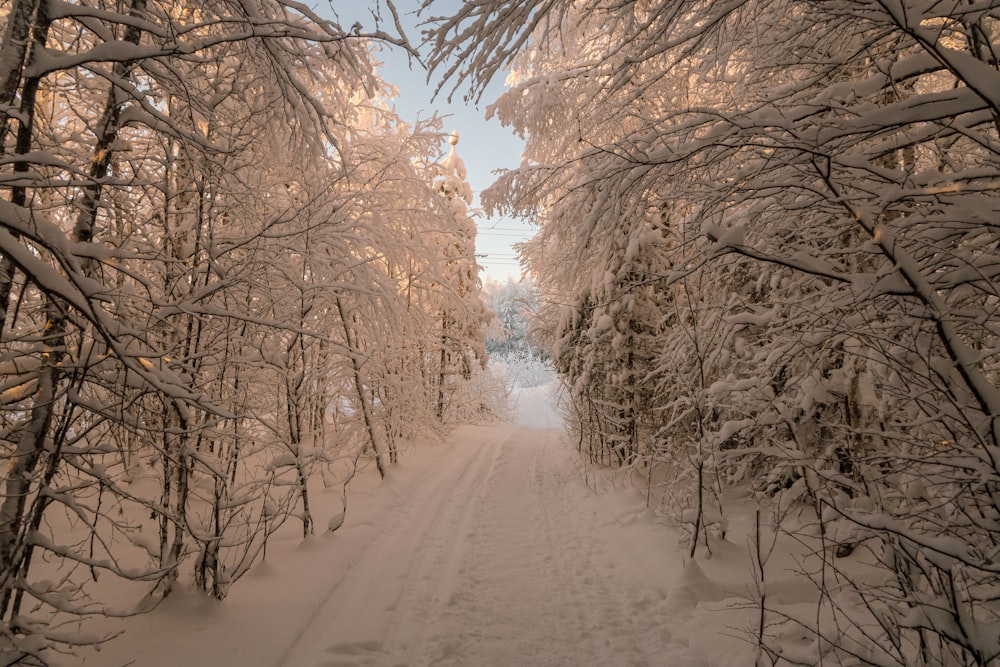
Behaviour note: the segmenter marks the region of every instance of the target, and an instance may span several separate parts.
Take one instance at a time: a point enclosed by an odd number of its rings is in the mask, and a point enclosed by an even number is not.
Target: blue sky
[[[416,62],[409,64],[405,52],[384,46],[376,58],[384,63],[380,71],[383,79],[397,87],[400,91],[395,103],[397,112],[403,120],[412,121],[419,117],[426,118],[436,111],[444,118],[445,132],[457,131],[461,137],[457,149],[468,170],[468,180],[477,196],[475,207],[479,206],[478,193],[489,186],[495,178],[492,172],[500,168],[513,168],[519,165],[523,142],[495,119],[486,121],[486,108],[504,90],[503,81],[495,81],[484,96],[479,108],[462,102],[463,89],[456,93],[454,102],[449,104],[446,97],[452,86],[448,84],[438,99],[432,99],[436,82],[427,83],[425,70]],[[511,219],[488,219],[481,215],[476,219],[478,228],[477,249],[479,263],[484,269],[481,277],[503,280],[509,277],[518,280],[521,274],[511,245],[529,237],[534,232],[527,224]],[[330,18],[335,10],[343,26],[348,27],[358,21],[367,29],[375,27],[371,10],[375,0],[326,0],[315,7],[319,13]],[[396,6],[409,39],[414,43],[419,43],[420,35],[415,12],[420,0],[397,0]],[[435,6],[435,13],[441,14],[444,8]],[[391,23],[383,28],[390,33]]]

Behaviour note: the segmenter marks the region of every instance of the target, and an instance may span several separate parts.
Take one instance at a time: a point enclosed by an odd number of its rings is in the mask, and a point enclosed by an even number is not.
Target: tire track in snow
[[[677,647],[671,640],[665,601],[660,594],[642,589],[626,571],[630,564],[606,542],[616,533],[600,503],[581,483],[575,454],[560,443],[560,432],[511,427],[507,431],[488,430],[490,441],[462,443],[445,469],[430,470],[410,497],[402,499],[405,506],[369,545],[363,556],[330,595],[282,662],[283,667],[522,666],[620,665],[624,667],[648,667],[672,664]]]
[[[371,664],[369,659],[385,655],[389,635],[407,610],[400,603],[430,576],[427,571],[433,563],[433,554],[454,545],[461,535],[455,529],[462,523],[462,514],[473,511],[464,501],[472,497],[475,489],[489,472],[498,450],[485,443],[456,446],[444,469],[431,470],[419,483],[411,496],[400,498],[399,510],[394,512],[388,525],[376,526],[379,533],[365,549],[363,554],[336,587],[332,589],[282,659],[280,667],[297,667]]]

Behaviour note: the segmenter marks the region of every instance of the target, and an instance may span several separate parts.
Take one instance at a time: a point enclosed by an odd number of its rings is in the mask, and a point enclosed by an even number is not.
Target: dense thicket
[[[137,607],[112,608],[104,594],[128,581],[142,610],[164,597],[182,574],[219,599],[263,555],[269,535],[291,517],[312,533],[309,482],[321,472],[329,483],[343,483],[361,456],[383,468],[395,459],[398,439],[449,420],[456,390],[483,356],[473,225],[436,184],[442,137],[437,120],[409,128],[389,111],[368,50],[373,39],[406,45],[401,38],[327,22],[296,1],[226,0],[199,2],[8,0],[0,3],[4,32],[0,47],[0,455],[0,664],[40,664],[55,659],[54,649],[100,641],[79,617],[133,613]]]
[[[526,162],[492,186],[488,208],[537,221],[539,234],[521,249],[545,301],[537,317],[568,393],[581,448],[591,458],[624,466],[649,466],[668,475],[658,490],[691,523],[693,551],[709,522],[709,496],[731,483],[750,482],[762,496],[816,508],[819,609],[760,622],[761,661],[766,664],[987,665],[1000,659],[1000,498],[999,283],[1000,85],[997,1],[854,0],[705,2],[698,0],[531,0],[519,3],[467,2],[434,33],[436,66],[477,90],[506,66],[512,86],[492,110],[527,139]],[[868,574],[846,576],[836,557],[863,543]],[[774,649],[790,624],[813,638],[795,657]]]
[[[545,359],[546,352],[534,342],[530,331],[529,322],[540,303],[538,291],[531,279],[527,278],[516,282],[509,278],[504,282],[489,280],[484,283],[483,296],[493,314],[486,336],[486,348],[492,360],[497,357],[532,358]]]
[[[483,286],[483,297],[493,314],[486,331],[486,350],[489,356],[491,371],[498,379],[503,378],[508,391],[518,387],[533,387],[553,383],[553,377],[550,356],[543,345],[536,341],[530,322],[537,312],[540,301],[539,292],[530,277],[524,277],[516,282],[508,277],[506,281],[486,280]]]

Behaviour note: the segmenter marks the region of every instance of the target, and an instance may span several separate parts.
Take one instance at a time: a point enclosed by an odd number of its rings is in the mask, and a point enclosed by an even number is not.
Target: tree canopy
[[[521,247],[522,260],[540,288],[542,304],[536,321],[567,390],[578,443],[591,460],[668,473],[657,494],[690,524],[692,549],[705,540],[708,510],[729,483],[748,483],[765,499],[815,507],[815,529],[840,545],[819,555],[824,572],[839,572],[835,556],[864,544],[884,584],[850,579],[842,596],[824,590],[820,607],[839,622],[823,626],[804,618],[780,619],[816,636],[805,663],[853,661],[859,664],[988,664],[999,657],[995,568],[1000,401],[997,348],[1000,84],[997,3],[838,0],[761,2],[550,0],[503,3],[484,1],[465,3],[433,31],[435,67],[473,95],[505,69],[510,89],[490,109],[528,142],[522,167],[504,173],[485,195],[487,209],[538,222],[538,234]],[[776,634],[761,624],[761,664],[780,663]]]
[[[0,452],[6,472],[0,484],[0,653],[3,664],[47,664],[54,652],[107,639],[87,632],[87,617],[133,613],[104,602],[109,586],[130,585],[139,611],[150,609],[183,579],[220,599],[264,555],[269,535],[290,518],[313,533],[309,491],[317,478],[345,487],[357,466],[371,460],[381,471],[396,460],[399,439],[444,428],[461,407],[453,397],[478,364],[457,373],[455,357],[468,365],[484,356],[471,217],[438,191],[439,164],[445,138],[439,117],[411,126],[395,116],[370,50],[376,42],[413,50],[400,32],[339,25],[290,0],[65,3],[48,0],[12,0],[0,3],[5,29],[0,47],[0,369]]]

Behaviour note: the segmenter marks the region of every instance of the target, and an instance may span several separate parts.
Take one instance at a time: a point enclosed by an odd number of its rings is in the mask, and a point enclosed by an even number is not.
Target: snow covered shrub
[[[541,386],[550,383],[554,378],[553,370],[550,362],[535,356],[523,356],[519,354],[504,355],[504,354],[491,356],[490,366],[493,372],[502,376],[511,388],[529,388]]]
[[[507,419],[509,415],[509,401],[511,386],[502,369],[491,363],[486,369],[477,369],[468,380],[463,381],[452,393],[447,409],[447,413],[450,419],[465,422],[487,422]]]
[[[511,386],[528,388],[548,383],[552,378],[550,355],[534,339],[535,322],[540,304],[540,298],[537,287],[531,278],[523,278],[519,283],[509,279],[506,283],[487,281],[483,289],[483,295],[493,315],[486,332],[486,349],[492,364],[502,366],[503,374]]]

